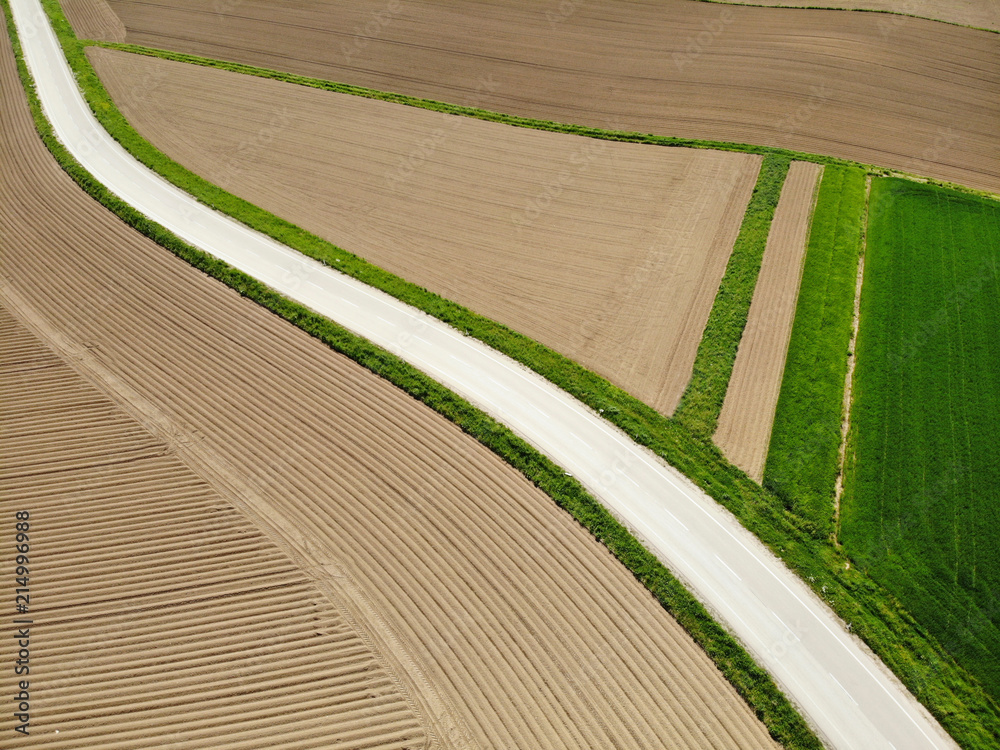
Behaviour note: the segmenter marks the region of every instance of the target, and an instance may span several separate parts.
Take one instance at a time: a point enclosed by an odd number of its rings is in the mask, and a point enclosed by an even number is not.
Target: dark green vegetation
[[[785,155],[768,155],[764,160],[723,278],[707,322],[694,364],[692,378],[674,415],[675,419],[694,433],[708,438],[714,433],[733,369],[737,351],[746,323],[773,217],[791,160]]]
[[[995,697],[1000,696],[1000,366],[1000,203],[897,179],[879,179],[873,183],[859,334],[851,440],[852,458],[842,505],[842,538],[847,551],[869,575],[886,586]]]
[[[503,327],[366,264],[339,249],[211,186],[167,159],[139,137],[124,120],[97,79],[56,2],[42,0],[86,97],[106,128],[155,169],[211,205],[232,207],[238,219],[319,259],[344,258],[352,274],[399,297],[521,361],[596,410],[680,470],[733,513],[792,568],[871,646],[965,748],[994,748],[1000,733],[1000,709],[881,586],[854,568],[845,569],[846,557],[832,546],[815,540],[800,519],[786,510],[776,495],[760,488],[736,468],[728,464],[713,445],[565,358]],[[317,319],[248,278],[184,245],[118,201],[90,178],[57,143],[32,96],[32,112],[49,148],[83,187],[134,226],[213,275],[335,346],[342,340],[343,351],[448,416],[519,469],[517,454],[504,454],[499,436],[506,432],[490,420],[478,428],[460,421],[438,404],[433,394],[446,392],[385,353],[355,339],[335,325]],[[673,610],[785,747],[816,747],[815,739],[776,689],[761,699],[759,691],[770,691],[770,681],[757,682],[755,666],[737,674],[737,659],[726,660],[715,645],[708,644],[689,617]],[[593,516],[577,515],[663,602],[674,586],[656,582],[658,566],[624,531],[618,543],[611,539],[612,518],[604,529],[594,520],[604,512],[594,505]],[[512,121],[508,123],[609,138],[621,135],[637,142],[709,146],[634,134],[616,134],[562,125]],[[506,122],[503,116],[380,93],[377,98]],[[556,475],[550,489],[532,479],[562,503],[570,504],[555,489],[577,487]],[[217,62],[214,66],[251,74],[258,70]],[[778,154],[774,149],[732,146],[736,150]],[[839,160],[808,156],[798,157],[829,164],[844,164]],[[693,616],[707,631],[716,628],[707,617]],[[265,72],[268,77],[291,80],[282,73]],[[156,51],[145,52],[173,59],[180,57]],[[403,373],[413,376],[415,385],[408,385]],[[31,85],[19,59],[26,88]],[[335,83],[318,86],[340,91]]]
[[[790,510],[813,523],[820,538],[831,533],[835,483],[838,472],[844,390],[848,358],[865,201],[865,173],[857,168],[826,166],[813,217],[792,333],[765,467],[764,486],[776,493]]]

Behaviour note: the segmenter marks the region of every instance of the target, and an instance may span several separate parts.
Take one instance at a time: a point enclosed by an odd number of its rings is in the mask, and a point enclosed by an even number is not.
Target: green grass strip
[[[714,433],[733,368],[738,347],[745,327],[773,217],[790,164],[789,156],[772,154],[765,157],[721,283],[703,333],[694,364],[692,378],[673,417],[696,434],[709,438]]]
[[[677,580],[661,562],[644,547],[572,477],[501,424],[398,357],[270,289],[257,280],[185,242],[112,194],[88,173],[56,139],[38,101],[33,82],[24,61],[7,0],[1,0],[16,55],[20,79],[25,90],[37,130],[63,169],[89,194],[131,226],[203,272],[278,315],[410,394],[463,429],[524,475],[578,521],[619,559],[702,647],[775,738],[789,749],[818,750],[823,746],[769,676],[730,634],[720,627],[698,601]],[[69,27],[55,2],[46,2],[46,9],[59,24],[58,31],[64,45],[74,46]]]
[[[764,474],[764,486],[776,493],[790,510],[812,521],[820,535],[827,536],[832,532],[835,483],[838,474],[845,379],[847,371],[857,273],[861,247],[866,175],[856,168],[826,166],[812,222],[797,306]]]
[[[1000,706],[996,705],[950,656],[886,591],[847,563],[849,559],[831,545],[817,542],[804,522],[786,509],[779,499],[752,482],[745,474],[726,462],[715,446],[571,361],[510,330],[364,263],[357,268],[359,278],[383,282],[399,297],[521,361],[596,410],[639,443],[653,450],[726,508],[799,574],[869,645],[965,748],[994,748],[1000,732]],[[140,140],[120,114],[95,75],[55,0],[42,0],[89,103],[115,138]],[[268,218],[294,241],[285,243],[315,258],[331,252],[337,257],[354,258],[344,251],[219,190],[192,174],[191,193],[206,203],[213,194],[247,208],[236,218],[268,234],[270,224],[254,224],[255,217]],[[757,704],[745,675],[734,677],[712,648],[699,640],[778,739],[788,747],[814,746],[797,728],[797,719],[768,718],[774,712],[782,713],[784,697],[775,697],[771,706]],[[143,141],[143,145],[159,161],[154,168],[170,180],[170,169],[182,169]],[[616,135],[560,125],[550,129],[609,138]],[[211,66],[253,74],[254,69],[221,62]],[[416,290],[425,295],[422,304],[407,298]],[[816,157],[809,160],[838,165],[846,162]],[[459,114],[462,108],[441,105],[443,110]],[[622,560],[632,571],[645,580],[629,560]],[[373,98],[396,100],[396,95],[384,94]],[[400,96],[399,103],[420,104]],[[265,76],[284,80],[284,73]],[[146,54],[169,57],[149,49]],[[777,150],[753,149],[763,154]]]

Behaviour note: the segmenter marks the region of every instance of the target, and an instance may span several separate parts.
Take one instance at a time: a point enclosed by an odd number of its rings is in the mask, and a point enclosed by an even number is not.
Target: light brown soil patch
[[[124,25],[105,0],[61,0],[61,6],[78,37],[82,39],[89,39],[114,42],[124,42],[126,37],[126,30]]]
[[[389,384],[144,239],[84,195],[57,166],[34,134],[5,36],[0,56],[0,215],[4,264],[0,300],[98,383],[124,410],[173,447],[182,462],[242,511],[343,609],[412,699],[423,730],[444,748],[774,747],[764,728],[704,654],[628,572],[564,512],[520,475],[453,425]],[[332,748],[335,739],[320,730],[307,737],[264,731],[244,747],[293,747]],[[79,723],[107,696],[89,690],[58,702]],[[55,740],[51,706],[37,712],[38,747]],[[87,747],[106,747],[130,717],[122,715],[103,727],[107,734]],[[57,549],[61,536],[39,524],[37,544]],[[84,593],[86,580],[64,566],[57,574]],[[178,559],[201,565],[201,547],[176,551]],[[38,661],[56,667],[58,653],[40,649]],[[171,690],[172,674],[156,668],[164,694]],[[91,570],[111,587],[118,570]],[[288,680],[303,693],[314,685],[292,674]],[[334,635],[319,628],[311,639],[323,644]],[[192,646],[177,638],[170,643],[179,653]],[[169,747],[172,737],[155,733],[156,744]],[[54,628],[46,637],[57,643],[66,634]],[[214,658],[224,661],[230,653],[222,643]],[[289,706],[280,700],[272,710],[280,715]],[[192,606],[190,628],[201,627]],[[296,715],[305,722],[312,705]],[[260,583],[283,581],[265,574]]]
[[[332,3],[304,0],[291,8],[260,0],[241,0],[209,9],[199,0],[153,3],[110,0],[127,27],[128,41],[440,100],[550,120],[676,136],[769,145],[848,158],[1000,192],[1000,148],[996,136],[1000,113],[1000,48],[995,34],[902,16],[747,7],[674,0],[538,1],[418,0],[397,3],[371,0]]]
[[[0,479],[5,497],[3,531],[12,540],[14,511],[30,511],[30,645],[31,745],[67,749],[160,746],[159,738],[170,737],[169,747],[198,749],[246,746],[265,733],[280,747],[313,747],[316,737],[340,738],[340,748],[422,746],[428,739],[414,711],[360,635],[305,574],[264,534],[178,459],[172,451],[43,344],[5,310],[0,308]],[[2,565],[6,580],[14,581],[11,553]],[[16,737],[6,715],[3,735]]]
[[[903,14],[985,29],[1000,30],[1000,6],[994,0],[747,0],[727,0],[734,4],[741,4],[783,7],[809,7],[887,11],[896,14]],[[881,20],[889,29],[895,22],[890,18],[885,18]]]
[[[406,279],[502,323],[585,365],[664,413],[672,413],[690,377],[696,351],[759,168],[759,156],[617,143],[517,128],[117,51],[93,48],[88,53],[113,98],[137,130],[174,159],[210,181]],[[134,82],[156,80],[154,87],[137,87]]]
[[[817,186],[822,172],[821,165],[803,162],[792,162],[772,222],[756,287],[719,420],[714,440],[729,460],[759,482],[762,478],[795,312],[801,274]]]

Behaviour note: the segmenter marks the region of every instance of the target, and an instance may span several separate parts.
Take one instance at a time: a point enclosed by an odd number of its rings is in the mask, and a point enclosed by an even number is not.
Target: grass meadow
[[[764,474],[764,486],[776,493],[789,509],[814,523],[818,537],[828,536],[832,528],[835,483],[838,472],[844,393],[865,202],[865,172],[859,168],[832,166],[825,167],[812,222],[795,316]]]
[[[994,698],[1000,697],[1000,368],[1000,203],[899,179],[876,179],[872,185],[845,497],[841,506],[842,540],[850,557],[885,587],[974,675]]]

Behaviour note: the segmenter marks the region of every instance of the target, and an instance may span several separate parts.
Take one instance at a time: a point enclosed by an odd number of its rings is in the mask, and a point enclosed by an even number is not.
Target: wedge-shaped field
[[[996,124],[1000,119],[1000,48],[995,34],[927,20],[871,13],[748,7],[676,0],[610,0],[606,2],[511,0],[505,2],[414,0],[399,2],[301,0],[292,6],[259,0],[206,4],[200,0],[145,3],[110,0],[131,42],[546,120],[665,135],[776,146],[852,159],[1000,192],[1000,150],[996,145]]]
[[[174,159],[211,182],[387,270],[521,332],[592,369],[664,413],[671,414],[689,379],[697,347],[759,169],[760,156],[618,143],[517,128],[118,51],[91,48],[87,51],[110,94],[139,132]]]
[[[33,129],[6,35],[0,53],[0,211],[5,274],[0,299],[91,377],[146,428],[168,441],[178,458],[227,499],[339,604],[410,701],[431,746],[457,748],[774,747],[766,731],[708,658],[611,554],[527,480],[455,426],[381,379],[137,234],[81,192],[44,149]],[[47,707],[78,711],[79,720],[106,697],[87,689],[75,710],[62,698]],[[39,551],[57,550],[61,535],[37,528]],[[313,638],[320,644],[335,636],[318,608]],[[201,549],[175,552],[193,565],[201,563]],[[280,733],[261,732],[268,748],[288,739]],[[334,747],[330,736],[317,734],[310,747]],[[288,679],[304,694],[315,686],[292,675]],[[223,662],[233,655],[222,643],[215,657]],[[65,568],[66,585],[86,585]],[[192,645],[179,637],[173,645],[180,654]],[[262,575],[261,587],[285,579]],[[158,744],[169,746],[170,737],[153,735]],[[201,626],[192,606],[191,629]],[[116,571],[104,570],[109,587]],[[260,736],[244,746],[261,747]]]
[[[841,506],[842,540],[849,553],[900,600],[981,682],[994,697],[1000,697],[1000,439],[997,422],[1000,415],[1000,273],[1000,203],[900,180],[880,179],[872,183],[851,420],[853,466],[846,474],[845,494]]]
[[[0,481],[4,496],[2,528],[13,540],[17,513],[27,513],[29,607],[20,618],[30,620],[28,674],[30,746],[73,749],[159,746],[170,736],[170,748],[248,748],[266,732],[271,747],[398,748],[424,746],[429,739],[413,708],[361,635],[303,571],[270,539],[178,459],[167,443],[151,434],[0,307]],[[0,731],[21,741],[12,728],[20,723],[8,711]],[[15,578],[10,554],[2,566],[8,580]]]
[[[808,162],[792,162],[772,222],[758,280],[714,437],[716,443],[731,462],[757,481],[761,482],[792,327],[817,183],[823,168]]]

